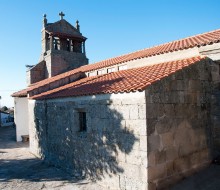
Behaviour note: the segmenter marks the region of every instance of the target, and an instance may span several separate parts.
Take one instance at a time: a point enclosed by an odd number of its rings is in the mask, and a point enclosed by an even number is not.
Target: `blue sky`
[[[93,63],[105,59],[149,47],[170,41],[209,31],[220,28],[220,18],[219,14],[220,0],[122,0],[58,0],[54,1],[50,0],[35,0],[30,1],[26,0],[0,0],[0,28],[0,53],[1,57],[0,62],[0,86],[1,106],[5,105],[9,107],[13,107],[13,100],[10,96],[13,92],[26,87],[26,70],[25,65],[32,65],[38,62],[41,50],[41,34],[43,14],[46,13],[48,22],[54,22],[59,20],[58,12],[63,11],[65,14],[64,19],[74,25],[77,18],[80,22],[81,32],[87,37],[86,46],[87,55],[90,63]]]

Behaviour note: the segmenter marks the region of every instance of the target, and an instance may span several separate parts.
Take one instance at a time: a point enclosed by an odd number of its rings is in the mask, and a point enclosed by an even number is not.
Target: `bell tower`
[[[64,19],[65,14],[63,12],[59,12],[60,20],[54,23],[48,23],[45,13],[43,16],[43,28],[41,32],[42,34],[41,45],[42,43],[42,51],[40,57],[39,63],[30,68],[27,72],[27,81],[28,85],[39,81],[65,72],[82,66],[88,64],[88,60],[86,56],[85,46],[85,42],[87,38],[83,36],[80,32],[80,27],[79,22],[77,19],[75,27],[68,22]]]

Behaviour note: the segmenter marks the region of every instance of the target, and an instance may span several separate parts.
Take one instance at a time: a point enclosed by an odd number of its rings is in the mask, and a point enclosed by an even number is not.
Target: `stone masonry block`
[[[167,176],[171,176],[175,174],[174,166],[173,161],[169,161],[171,162],[167,162],[166,164]]]
[[[185,144],[179,146],[178,153],[179,157],[187,156],[188,155],[193,153],[196,149],[194,146],[195,145],[191,145],[191,147],[188,142],[188,146],[185,142]]]
[[[148,138],[148,145],[147,143],[148,147],[147,148],[149,152],[160,149],[161,145],[159,144],[161,143],[160,140],[161,142],[160,137],[159,135],[150,135]]]
[[[126,162],[126,153],[125,153],[122,151],[117,147],[116,148],[116,158],[118,162]]]
[[[142,166],[146,168],[148,167],[148,153],[145,151],[140,151],[141,162],[141,166]]]
[[[166,132],[168,133],[161,134],[160,138],[161,136],[162,147],[165,148],[170,147],[174,145],[174,141],[173,134],[174,136],[173,132]]]
[[[184,80],[176,80],[177,85],[176,88],[176,89],[173,90],[184,91],[185,89],[185,84]]]
[[[146,124],[146,120],[142,120],[138,119],[140,120],[126,120],[126,128],[130,131],[131,131],[136,135],[145,135],[147,134],[146,131],[147,130],[146,127],[147,129]]]
[[[200,160],[200,152],[194,152],[194,153],[190,155],[190,163],[191,167],[192,167],[196,166],[201,163]]]
[[[166,151],[164,150],[160,150],[162,151],[156,151],[155,154],[155,159],[156,165],[159,164],[165,163],[166,161]]]
[[[167,176],[166,164],[161,164],[157,165],[153,167],[149,167],[148,170],[148,180],[149,182],[153,182],[155,180],[161,179]]]
[[[173,123],[173,120],[172,119],[165,116],[163,117],[161,117],[157,122],[155,126],[156,130],[158,134],[162,134],[168,132],[169,132],[172,127]]]
[[[174,117],[175,115],[174,104],[164,104],[164,112],[167,117]]]
[[[146,117],[149,118],[153,118],[162,117],[160,116],[164,115],[164,109],[163,104],[158,104],[154,103],[152,104],[146,104]]]
[[[100,118],[103,119],[108,119],[109,118],[108,115],[108,109],[106,105],[100,105],[99,108],[96,108],[99,110],[100,114]],[[97,112],[96,111],[96,113],[97,113]]]
[[[166,151],[166,157],[167,161],[172,161],[176,159],[177,157],[178,159],[178,151],[177,147],[169,147],[171,148],[167,148]]]
[[[140,136],[140,150],[143,151],[147,151],[147,136]]]
[[[111,174],[111,176],[107,175],[105,175],[103,179],[99,181],[98,180],[98,184],[99,184],[107,189],[120,189],[120,184],[119,179],[120,181],[120,177],[119,175]]]
[[[144,105],[139,105],[138,108],[139,119],[146,119],[146,104],[142,104]]]
[[[141,181],[146,182],[148,179],[148,175],[147,171],[148,173],[147,167],[141,166],[140,169],[140,177]]]
[[[185,95],[184,91],[180,91],[178,92],[179,98],[179,103],[183,104],[185,100],[185,98],[184,100]]]
[[[137,165],[141,165],[141,160],[140,151],[138,150],[132,150],[131,152],[125,155],[126,157],[126,163],[131,164]]]
[[[125,173],[127,177],[138,180],[140,179],[140,166],[133,164],[126,163],[120,162],[119,165],[119,167],[123,168],[124,172],[124,175]]]
[[[201,163],[205,163],[211,160],[211,154],[209,149],[207,148],[205,149],[203,149],[200,153],[200,159]]]
[[[195,92],[200,90],[201,88],[201,84],[199,80],[189,80],[188,83],[188,89],[186,89],[190,92]]]
[[[174,168],[175,172],[181,173],[182,172],[187,171],[190,167],[190,157],[183,157],[176,159],[174,162]]]
[[[196,104],[197,102],[197,93],[195,92],[188,92],[188,90],[186,94],[185,92],[184,98],[184,102],[187,103],[192,104]]]
[[[138,119],[139,117],[139,115],[138,110],[139,112],[138,107],[137,105],[130,105],[129,107],[128,105],[129,113],[129,118],[132,119]]]
[[[156,183],[152,182],[148,182],[148,188],[146,189],[151,190],[157,190]]]
[[[132,177],[128,177],[125,175],[120,175],[120,190],[126,190],[130,189],[139,190],[147,190],[147,183],[145,182],[140,179],[139,180],[131,178]]]
[[[155,126],[157,122],[157,119],[153,118],[152,119],[150,118],[148,119],[147,120],[147,135],[149,136],[154,133],[155,133]]]
[[[154,94],[153,92],[150,96],[149,94],[149,103],[161,103],[160,94],[161,93],[156,92]]]
[[[144,98],[135,99],[137,98],[133,99],[123,99],[122,104],[123,105],[138,105],[145,104],[146,103]]]
[[[153,167],[157,164],[156,163],[155,157],[156,151],[152,151],[147,153],[148,154],[147,157],[148,155],[148,159],[147,162],[148,160],[147,166],[149,167]]]

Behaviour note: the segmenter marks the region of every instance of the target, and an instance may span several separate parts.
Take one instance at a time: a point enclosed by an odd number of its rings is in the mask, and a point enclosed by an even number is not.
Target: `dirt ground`
[[[11,127],[1,127],[0,130],[0,190],[42,190],[40,189],[47,190],[85,190],[89,189],[94,190],[101,190],[102,188],[90,182],[86,181],[82,181],[78,180],[61,170],[47,164],[33,155],[29,153],[28,148],[28,144],[15,142],[15,129]]]
[[[103,188],[91,182],[84,180],[81,181],[76,179],[63,171],[47,164],[33,155],[29,153],[28,148],[28,144],[22,143],[17,143],[15,140],[15,129],[11,127],[1,127],[0,130],[0,190],[56,190],[103,190]],[[220,165],[211,165],[210,167],[182,181],[170,189],[174,190],[220,190]]]

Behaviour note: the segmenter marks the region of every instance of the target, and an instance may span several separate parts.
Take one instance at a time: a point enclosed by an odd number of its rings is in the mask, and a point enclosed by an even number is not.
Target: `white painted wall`
[[[195,48],[192,48],[181,50],[170,52],[158,55],[147,57],[139,59],[134,60],[127,62],[128,66],[128,69],[140,67],[153,65],[162,63],[167,62],[184,59],[190,58],[195,56],[199,56],[200,55],[198,49],[198,47],[193,47]]]
[[[27,97],[15,97],[14,101],[15,111],[15,115],[16,133],[16,139],[17,141],[21,141],[22,140],[21,136],[23,135],[27,135],[29,134],[28,121],[28,101]]]
[[[205,55],[214,61],[220,61],[220,43],[215,43],[213,44],[199,47],[199,52],[203,55]]]
[[[97,75],[97,71],[99,70],[103,70],[101,74],[105,74],[109,72],[106,71],[110,68],[115,68],[115,72],[116,70],[117,72],[119,67],[125,65],[123,66],[127,68],[126,69],[136,68],[140,67],[153,65],[162,63],[167,62],[184,59],[193,57],[201,55],[197,46],[193,48],[186,49],[170,52],[158,55],[151,56],[125,62],[111,66],[102,68],[103,69],[98,69],[91,72],[85,72],[88,77],[88,73],[92,73],[93,74],[89,76],[93,76]]]

